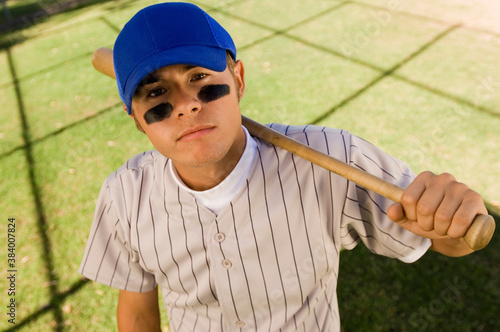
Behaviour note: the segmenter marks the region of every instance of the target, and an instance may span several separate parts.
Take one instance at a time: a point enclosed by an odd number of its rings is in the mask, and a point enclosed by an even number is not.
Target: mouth
[[[215,127],[211,125],[203,125],[201,126],[196,126],[188,129],[184,131],[179,135],[178,142],[189,142],[202,137],[210,133],[214,130],[215,130]]]

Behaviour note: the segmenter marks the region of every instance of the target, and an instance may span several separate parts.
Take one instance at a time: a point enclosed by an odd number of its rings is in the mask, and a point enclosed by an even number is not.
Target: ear
[[[128,114],[128,111],[126,106],[124,103],[123,108],[123,109],[127,114],[128,115],[132,118],[134,118],[134,116],[131,112],[131,114]]]
[[[129,114],[128,113],[126,105],[124,103],[123,108],[123,109],[127,114],[128,115],[133,119],[136,125],[137,129],[143,133],[145,133],[145,132],[140,124],[135,117],[133,113]]]
[[[245,71],[243,63],[240,59],[235,62],[234,71],[235,79],[238,86],[236,87],[239,91],[239,100],[243,97],[245,89],[245,80],[244,82]]]

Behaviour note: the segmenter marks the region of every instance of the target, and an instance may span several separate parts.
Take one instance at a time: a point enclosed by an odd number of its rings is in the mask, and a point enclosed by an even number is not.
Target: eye
[[[205,73],[197,73],[192,76],[191,81],[197,81],[201,80],[209,75]]]
[[[166,89],[160,88],[156,88],[148,92],[148,97],[156,97],[160,96],[166,92]]]

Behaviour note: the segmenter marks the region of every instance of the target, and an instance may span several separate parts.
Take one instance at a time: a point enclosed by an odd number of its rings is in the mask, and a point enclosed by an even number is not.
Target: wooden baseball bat
[[[242,122],[251,135],[288,151],[345,178],[396,202],[399,203],[404,189],[325,154],[292,139],[272,129],[242,115]],[[488,215],[477,215],[464,237],[464,239],[470,248],[474,250],[479,250],[485,247],[490,241],[493,235],[495,228],[495,222],[492,216]],[[112,50],[108,48],[98,48],[92,56],[92,64],[98,71],[110,77],[115,78]]]

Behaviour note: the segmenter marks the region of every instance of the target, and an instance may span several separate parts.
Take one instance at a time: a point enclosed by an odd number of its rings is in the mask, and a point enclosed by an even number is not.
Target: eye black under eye
[[[144,119],[147,124],[151,124],[157,122],[159,122],[165,119],[170,117],[173,111],[173,107],[170,103],[166,102],[168,103],[163,103],[156,106],[147,111],[144,115]]]
[[[203,102],[206,103],[219,99],[229,94],[230,93],[230,89],[229,85],[223,84],[219,84],[221,85],[207,85],[201,88],[198,94],[198,99]]]

